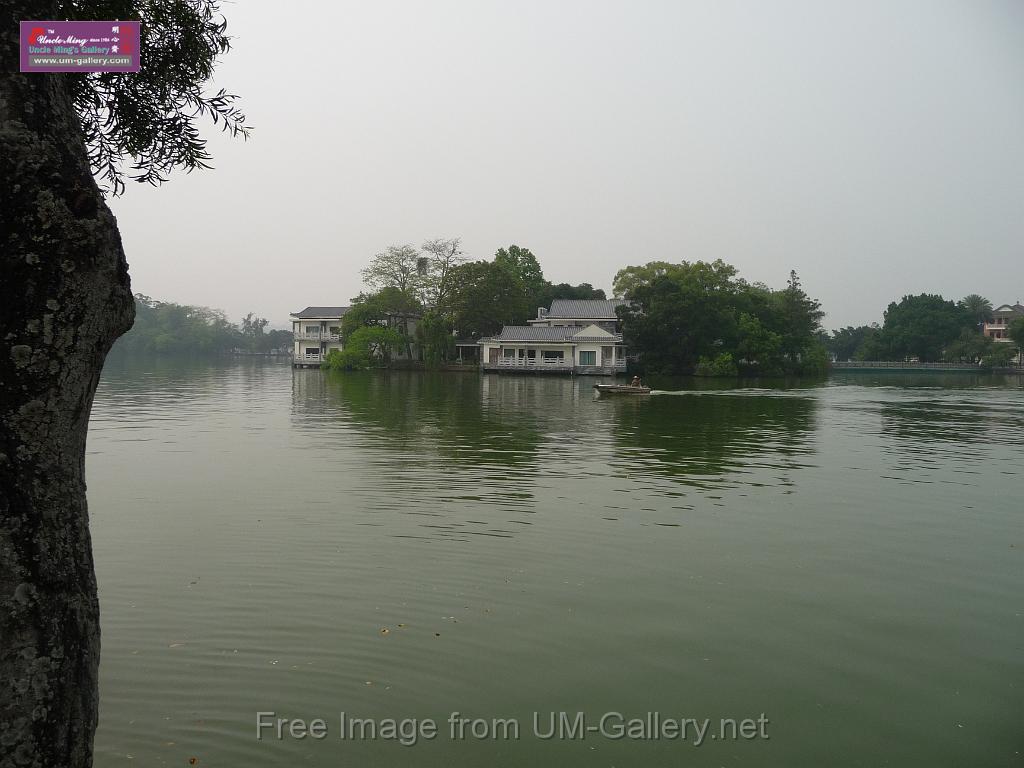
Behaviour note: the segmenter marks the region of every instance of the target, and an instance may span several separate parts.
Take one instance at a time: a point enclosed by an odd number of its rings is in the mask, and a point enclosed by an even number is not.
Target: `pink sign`
[[[20,21],[20,72],[138,72],[140,67],[140,21]]]

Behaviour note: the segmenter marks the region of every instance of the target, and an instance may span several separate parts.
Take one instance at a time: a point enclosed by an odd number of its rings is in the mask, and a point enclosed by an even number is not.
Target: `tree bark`
[[[0,287],[0,768],[92,766],[92,742],[98,714],[99,613],[85,493],[84,458],[89,413],[104,358],[114,340],[131,326],[134,310],[126,263],[114,217],[105,204],[93,178],[69,90],[68,75],[17,74],[18,19],[54,18],[49,3],[4,0],[0,18]]]

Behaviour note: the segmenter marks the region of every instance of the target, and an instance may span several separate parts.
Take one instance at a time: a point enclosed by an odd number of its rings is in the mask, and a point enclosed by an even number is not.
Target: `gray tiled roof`
[[[616,318],[616,307],[627,303],[621,299],[599,300],[587,300],[555,299],[545,317],[546,318],[572,318],[587,319]]]
[[[569,339],[581,330],[580,327],[574,326],[546,327],[526,326],[504,326],[499,334],[494,337],[500,341],[561,341]]]
[[[350,308],[346,306],[310,306],[292,315],[299,318],[333,318],[343,316]]]
[[[555,327],[533,326],[504,326],[500,334],[494,336],[494,340],[502,342],[511,341],[555,342],[562,341],[593,341],[611,343],[621,340],[621,335],[615,335],[611,337],[575,337],[583,328],[579,326],[561,326]]]

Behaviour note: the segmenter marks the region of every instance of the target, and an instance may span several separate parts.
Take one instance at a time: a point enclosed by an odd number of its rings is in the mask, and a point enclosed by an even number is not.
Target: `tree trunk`
[[[93,736],[97,720],[99,641],[98,605],[85,494],[84,455],[89,413],[105,355],[116,338],[131,326],[134,310],[126,264],[115,219],[103,201],[91,173],[79,124],[70,99],[68,75],[17,74],[18,19],[54,18],[50,4],[5,0],[0,16],[0,274],[0,768],[91,766]]]
[[[408,317],[403,316],[402,322],[403,328],[403,335],[407,358],[407,360],[411,362],[413,358],[412,356],[411,341],[408,323]]]

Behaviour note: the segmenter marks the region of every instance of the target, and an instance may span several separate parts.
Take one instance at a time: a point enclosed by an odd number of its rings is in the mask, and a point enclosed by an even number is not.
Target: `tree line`
[[[900,301],[890,303],[883,315],[883,323],[836,329],[822,340],[837,360],[864,360],[901,361],[913,358],[923,362],[966,362],[995,367],[1008,365],[1024,342],[1024,318],[1018,318],[1006,327],[1013,343],[1001,343],[983,334],[984,324],[992,319],[993,305],[988,299],[978,294],[971,294],[957,301],[948,300],[939,294],[905,295]]]
[[[981,332],[994,311],[990,300],[973,293],[955,302],[933,294],[908,295],[888,306],[881,323],[823,331],[821,303],[806,294],[795,271],[781,291],[742,279],[735,267],[720,260],[671,263],[661,260],[624,268],[615,275],[612,293],[626,302],[619,310],[625,342],[637,368],[646,373],[722,375],[803,375],[823,372],[829,359],[850,360],[969,362],[991,367],[1008,365],[1024,343],[1024,317],[1006,326],[1012,344],[998,343]],[[375,255],[361,273],[368,290],[355,297],[341,324],[345,350],[329,357],[328,368],[355,369],[390,363],[397,354],[433,366],[455,358],[455,338],[476,339],[499,332],[504,325],[523,325],[556,299],[606,299],[606,293],[586,282],[554,284],[545,278],[541,265],[530,249],[513,244],[497,250],[492,260],[467,260],[459,238],[427,240],[419,249],[410,245],[392,246]],[[114,353],[202,354],[263,353],[291,349],[291,331],[267,330],[268,320],[253,313],[233,324],[221,310],[157,300],[142,294],[135,294],[136,324],[114,345]]]
[[[564,283],[555,284],[546,279],[536,256],[527,248],[513,244],[497,250],[492,260],[468,260],[458,237],[427,240],[418,248],[410,244],[392,246],[375,255],[361,273],[367,290],[355,297],[342,321],[343,350],[330,355],[326,366],[337,369],[355,369],[367,367],[376,360],[387,364],[397,351],[412,359],[414,345],[426,365],[436,365],[455,358],[455,337],[476,339],[496,333],[505,325],[520,325],[535,316],[537,307],[549,306],[554,299],[605,299],[605,292],[585,282],[575,285]]]
[[[823,372],[828,356],[818,337],[822,315],[819,302],[806,295],[795,272],[791,273],[786,289],[776,290],[738,278],[736,267],[721,262],[652,262],[619,270],[613,292],[627,303],[619,310],[625,341],[640,369],[651,373],[729,375],[744,373],[773,375]],[[355,297],[341,324],[344,349],[329,356],[328,368],[357,369],[376,363],[387,365],[398,351],[412,359],[414,344],[425,364],[436,364],[454,357],[456,336],[475,340],[499,332],[504,325],[524,325],[540,307],[549,307],[555,299],[606,299],[605,292],[588,283],[554,284],[545,278],[540,262],[529,249],[514,244],[497,250],[492,260],[468,261],[458,238],[427,240],[419,248],[409,245],[393,246],[375,255],[361,273],[368,290]]]
[[[280,330],[267,330],[268,320],[250,312],[239,324],[231,323],[221,310],[157,300],[140,293],[135,295],[135,321],[133,327],[115,343],[112,353],[134,354],[143,353],[192,355],[222,354],[235,352],[268,353],[277,350],[291,350],[292,332]]]
[[[616,274],[613,290],[628,302],[617,309],[623,325],[624,340],[630,353],[634,354],[639,368],[649,374],[690,374],[721,376],[750,375],[809,375],[825,373],[828,355],[818,336],[823,312],[818,301],[806,295],[796,271],[791,272],[785,289],[777,290],[739,278],[737,269],[721,260],[672,263],[661,261],[623,268]]]

